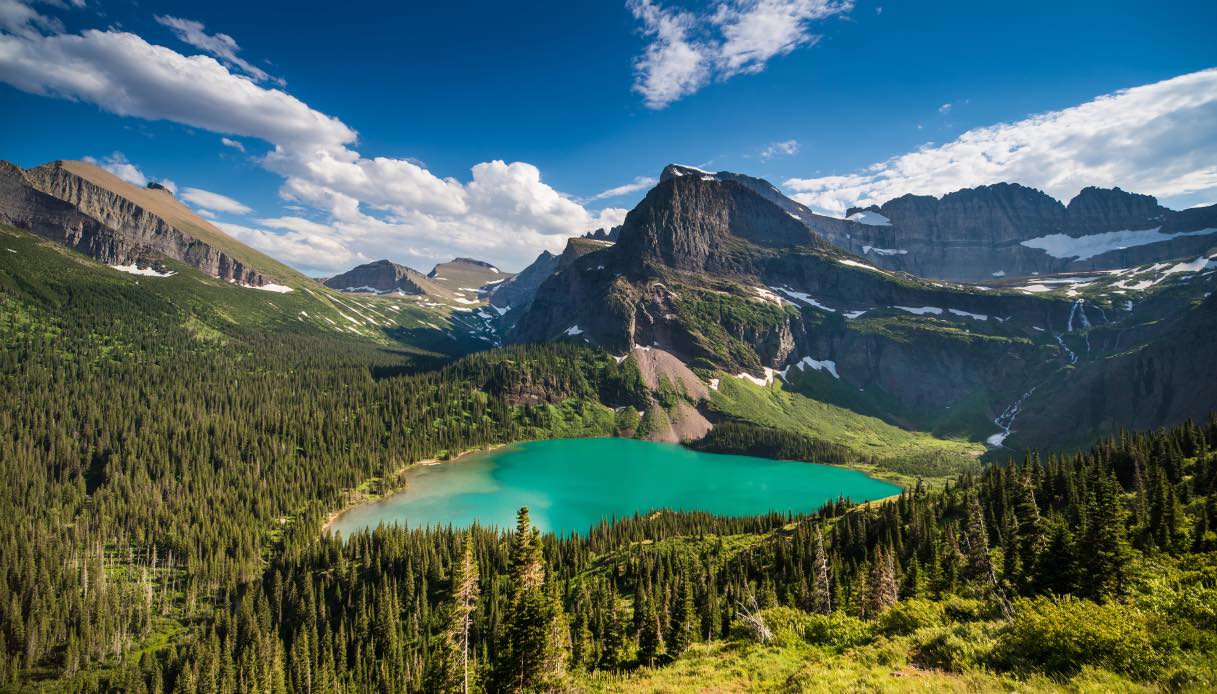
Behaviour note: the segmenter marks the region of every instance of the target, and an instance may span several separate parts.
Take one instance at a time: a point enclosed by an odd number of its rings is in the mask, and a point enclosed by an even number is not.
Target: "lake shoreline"
[[[329,534],[332,526],[344,515],[353,509],[368,503],[372,503],[388,499],[404,490],[404,486],[395,488],[383,494],[370,494],[349,489],[344,492],[348,497],[340,507],[329,514],[324,522],[320,532],[321,536]],[[507,443],[497,443],[468,449],[454,456],[443,458],[427,458],[409,463],[394,471],[392,476],[396,477],[417,466],[427,467],[455,462],[474,454],[493,451],[511,444]]]
[[[822,463],[726,453],[712,453],[698,450],[683,444],[644,441],[630,438],[610,436],[595,436],[564,439],[540,439],[502,443],[470,449],[451,457],[422,459],[401,468],[393,474],[394,481],[415,466],[429,467],[465,460],[472,453],[487,453],[509,446],[520,446],[560,441],[585,441],[606,439],[662,446],[670,445],[683,452],[701,456],[746,457],[770,462],[795,463],[817,467],[852,471],[868,481],[886,485],[890,493],[880,497],[870,497],[867,492],[843,488],[840,496],[857,499],[856,503],[869,505],[899,497],[912,483],[908,480],[894,480],[872,466]],[[321,530],[322,536],[335,533],[335,527],[344,525],[341,521],[353,510],[359,508],[370,508],[408,493],[413,483],[407,477],[403,483],[379,494],[374,494],[361,490],[366,484],[361,484],[361,489],[349,490],[341,508],[329,514]],[[701,510],[721,516],[740,516],[755,515],[750,512],[734,512],[717,508],[712,504]],[[661,508],[687,508],[687,503],[665,504]],[[818,507],[805,509],[804,513],[815,513]],[[820,504],[832,502],[834,498],[824,498]],[[348,522],[351,532],[358,522],[352,525]],[[374,514],[383,512],[372,510]],[[677,500],[667,499],[671,503]]]

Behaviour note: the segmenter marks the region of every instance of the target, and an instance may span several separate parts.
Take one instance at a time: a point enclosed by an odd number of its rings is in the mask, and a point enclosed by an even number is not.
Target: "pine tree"
[[[1093,489],[1091,500],[1087,508],[1086,523],[1081,542],[1086,554],[1085,565],[1086,579],[1080,587],[1084,595],[1099,600],[1122,596],[1127,592],[1132,551],[1127,536],[1125,525],[1127,514],[1122,505],[1119,486],[1110,472],[1100,472]]]
[[[680,588],[673,615],[671,635],[668,640],[670,655],[677,656],[689,648],[697,639],[699,619],[695,605],[690,573],[686,573],[680,584]]]
[[[658,612],[654,600],[645,597],[646,602],[641,606],[641,622],[639,626],[638,645],[638,659],[639,663],[652,666],[663,651],[664,647]]]
[[[497,691],[520,692],[535,691],[554,686],[564,677],[569,637],[563,613],[555,592],[545,590],[545,568],[539,531],[532,527],[527,507],[522,507],[517,515],[517,526],[510,553],[511,588],[510,603],[496,669]]]
[[[1031,585],[1045,541],[1045,526],[1036,501],[1029,468],[1025,468],[1020,476],[1014,512],[1017,522],[1017,548],[1019,564],[1018,584],[1026,589]]]

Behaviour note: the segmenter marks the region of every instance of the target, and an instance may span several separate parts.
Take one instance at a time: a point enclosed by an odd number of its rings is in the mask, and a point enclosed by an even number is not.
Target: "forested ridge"
[[[670,511],[606,522],[580,536],[540,535],[522,511],[517,529],[383,528],[341,539],[320,534],[321,524],[353,488],[387,491],[405,464],[486,444],[533,438],[612,434],[648,396],[634,365],[572,343],[521,346],[473,355],[438,368],[417,352],[304,330],[260,329],[89,269],[37,264],[37,257],[0,275],[0,472],[6,482],[0,495],[0,687],[6,690],[177,692],[553,691],[641,687],[692,659],[725,657],[723,649],[755,647],[775,660],[793,651],[810,668],[826,659],[982,678],[984,687],[1105,676],[1105,686],[1205,690],[1217,684],[1217,420],[1107,439],[1085,453],[1031,455],[933,488],[918,484],[890,501],[859,506],[842,499],[810,515],[728,518]],[[706,447],[834,461],[846,454],[812,440],[732,421]]]

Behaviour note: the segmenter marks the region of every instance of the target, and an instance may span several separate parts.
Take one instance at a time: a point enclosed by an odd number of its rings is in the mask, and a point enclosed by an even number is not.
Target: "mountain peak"
[[[660,183],[676,178],[687,176],[692,176],[709,177],[714,179],[718,179],[718,175],[693,166],[673,163],[665,166],[661,173],[660,178]]]

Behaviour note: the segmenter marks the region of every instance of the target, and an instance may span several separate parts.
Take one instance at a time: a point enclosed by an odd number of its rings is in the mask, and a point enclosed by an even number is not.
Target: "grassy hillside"
[[[471,311],[456,311],[446,306],[425,306],[406,297],[349,296],[329,289],[305,277],[291,292],[279,293],[244,287],[216,279],[177,261],[165,260],[162,265],[173,274],[167,277],[128,274],[100,264],[62,246],[18,229],[0,225],[0,283],[46,302],[49,307],[69,301],[78,291],[131,293],[145,298],[170,315],[163,319],[179,321],[201,340],[224,344],[226,334],[238,330],[271,329],[285,336],[331,336],[371,345],[393,346],[431,360],[444,359],[487,347],[490,342],[477,336],[484,323]]]
[[[766,428],[798,434],[823,442],[843,446],[857,457],[857,462],[872,469],[877,475],[907,483],[916,477],[947,478],[965,471],[978,469],[977,457],[985,449],[974,443],[957,439],[939,438],[927,433],[907,431],[878,419],[840,406],[812,399],[788,390],[778,378],[769,386],[759,386],[748,381],[720,373],[718,390],[712,391],[708,407],[716,417],[754,423]]]

